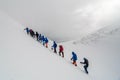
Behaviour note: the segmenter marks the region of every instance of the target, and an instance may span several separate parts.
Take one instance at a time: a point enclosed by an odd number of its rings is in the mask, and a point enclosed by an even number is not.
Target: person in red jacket
[[[62,57],[64,57],[64,53],[63,50],[64,50],[62,45],[59,45],[59,55],[60,57],[62,52]]]

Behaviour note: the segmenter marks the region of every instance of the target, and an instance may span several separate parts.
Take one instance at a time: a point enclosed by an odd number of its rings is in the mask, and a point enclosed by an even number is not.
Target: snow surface
[[[48,49],[44,47],[34,39],[27,35],[25,31],[22,29],[26,28],[14,20],[10,17],[1,12],[0,13],[0,62],[0,80],[120,80],[120,69],[119,71],[120,64],[119,60],[120,54],[120,49],[119,51],[120,43],[120,33],[118,27],[116,33],[113,34],[109,36],[107,34],[104,38],[100,36],[97,40],[97,41],[91,41],[91,39],[95,39],[96,40],[96,36],[92,36],[92,38],[87,37],[85,40],[75,40],[67,42],[62,43],[58,43],[64,45],[65,51],[65,59],[57,55],[59,54],[54,54],[52,50],[50,49],[51,47],[51,41],[49,44],[49,49]],[[88,69],[90,75],[86,75],[83,71],[83,65],[79,64],[80,61],[83,61],[83,57],[85,57],[89,59],[90,65]],[[70,60],[72,51],[76,52],[78,56],[78,60],[77,63],[79,67],[79,68],[72,65]],[[111,28],[108,32],[111,32],[111,29],[113,30],[117,29]],[[105,32],[106,28],[102,30],[101,31]],[[101,35],[101,33],[98,34]]]
[[[84,80],[89,80],[90,78],[86,74],[82,72],[77,68],[72,65],[71,64],[70,62],[55,54],[49,49],[47,49],[44,47],[34,39],[27,35],[25,31],[24,30],[23,31],[24,27],[18,23],[2,13],[0,13],[0,34],[1,38],[0,39],[0,80],[75,80],[81,79]],[[50,46],[49,47],[50,49]]]

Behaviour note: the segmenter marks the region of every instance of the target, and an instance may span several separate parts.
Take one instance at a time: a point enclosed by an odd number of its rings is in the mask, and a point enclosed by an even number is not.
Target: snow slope
[[[27,35],[25,31],[24,30],[23,31],[24,27],[6,15],[4,13],[0,12],[0,50],[0,80],[80,80],[78,79],[87,80],[91,80],[89,76],[88,76],[70,63],[69,60],[64,59],[55,54],[49,49],[47,49],[44,47],[34,39]]]
[[[78,40],[71,41],[67,43],[65,43],[65,45],[70,49],[74,49],[77,53],[79,57],[79,60],[77,61],[82,61],[83,56],[88,58],[90,62],[90,66],[89,69],[90,73],[94,79],[95,80],[119,80],[120,78],[120,61],[119,63],[120,59],[120,27],[118,26],[113,26],[111,27],[105,27],[86,36],[85,36],[82,38]],[[66,45],[66,44],[70,44],[69,45],[69,46]],[[73,47],[68,47],[71,46]]]
[[[25,27],[15,21],[8,16],[1,12],[0,13],[0,63],[0,80],[50,80],[120,80],[120,73],[119,66],[120,68],[119,60],[120,52],[119,48],[120,46],[119,27],[104,28],[99,31],[89,35],[93,37],[85,36],[85,40],[77,40],[63,43],[59,43],[59,44],[63,44],[65,48],[65,58],[62,58],[55,54],[50,49],[51,43],[49,43],[49,50],[44,47],[34,39],[27,35],[23,29],[25,28]],[[90,65],[88,69],[90,75],[86,75],[83,71],[80,70],[83,70],[83,65],[79,64],[80,60],[81,62],[84,56],[85,57],[89,59]],[[78,62],[77,60],[78,66],[81,68],[77,68],[70,63],[71,54],[72,50],[76,52],[78,56]],[[109,35],[104,34],[102,33],[107,31],[108,30],[107,34],[108,33],[112,31],[110,30],[114,31]],[[93,34],[97,34],[97,39],[95,35],[94,37]]]

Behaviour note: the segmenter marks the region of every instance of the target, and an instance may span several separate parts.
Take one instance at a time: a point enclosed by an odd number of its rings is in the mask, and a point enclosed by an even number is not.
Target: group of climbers
[[[87,69],[89,65],[88,59],[84,58],[83,57],[84,62],[79,62],[82,64],[84,64],[84,69],[86,74],[88,74],[88,70]],[[73,61],[72,64],[76,66],[77,66],[76,60],[77,62],[77,56],[75,52],[72,52],[72,56],[71,60]]]
[[[30,37],[35,37],[35,34],[33,30],[28,28],[23,29],[26,30],[27,34],[30,34],[32,36]]]
[[[34,32],[31,28],[30,30],[28,27],[23,30],[27,30],[26,31],[29,36],[30,33],[31,37],[35,38],[36,36],[36,40],[41,43],[43,43],[41,44],[47,48],[48,48],[48,42],[49,42],[48,38],[43,35],[42,35],[37,32]],[[77,59],[77,56],[75,52],[73,50],[72,52],[72,59],[71,57],[72,63],[73,65],[77,66],[77,61],[76,63]],[[87,69],[89,65],[89,63],[87,59],[85,58],[83,58],[84,62],[79,62],[82,64],[84,64],[84,69],[86,73],[87,74],[88,74],[88,70]],[[64,49],[62,45],[59,45],[59,56],[62,56],[64,59]],[[57,54],[57,44],[54,40],[53,42],[53,46],[52,44],[51,48],[54,52],[55,53]],[[62,53],[62,54],[61,55],[61,53]]]
[[[25,29],[28,35],[30,34],[31,37],[36,38],[36,40],[43,44],[47,49],[48,47],[48,42],[49,42],[48,38],[43,35],[39,34],[37,31],[35,32],[31,29],[28,28],[28,27],[24,29],[24,31]]]
[[[36,31],[35,33],[31,28],[30,30],[28,27],[23,30],[26,30],[27,34],[30,34],[32,36],[30,37],[36,38],[37,41],[41,43],[43,43],[41,44],[47,48],[48,48],[48,42],[49,42],[48,38],[43,35],[40,34]],[[52,44],[51,49],[55,52],[53,53],[57,53],[57,44],[54,40],[53,42],[53,46]],[[64,50],[62,45],[59,45],[59,55],[60,57],[62,52],[62,57],[64,57]]]

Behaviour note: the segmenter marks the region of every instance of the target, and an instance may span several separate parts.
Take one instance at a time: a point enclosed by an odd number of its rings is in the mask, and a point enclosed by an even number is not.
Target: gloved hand
[[[51,50],[53,50],[53,47],[51,47]]]
[[[79,62],[82,64],[83,64],[83,62]]]

